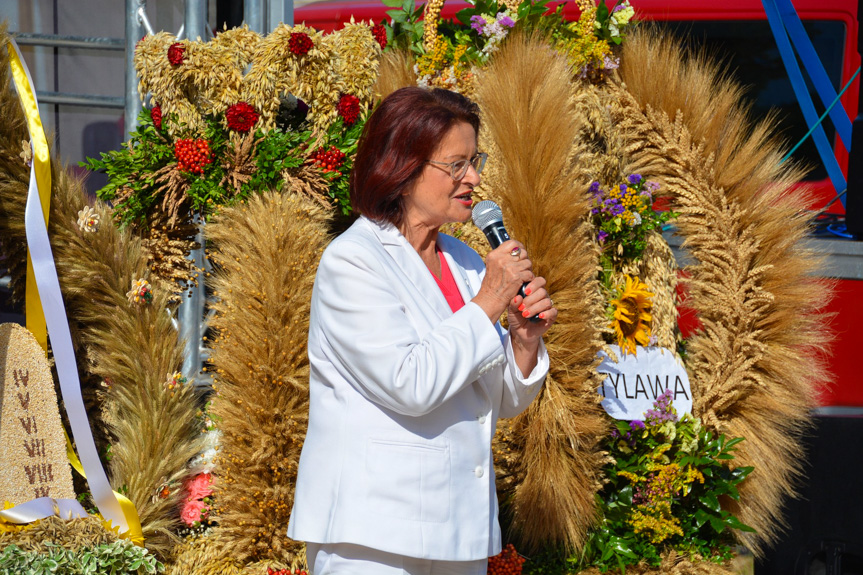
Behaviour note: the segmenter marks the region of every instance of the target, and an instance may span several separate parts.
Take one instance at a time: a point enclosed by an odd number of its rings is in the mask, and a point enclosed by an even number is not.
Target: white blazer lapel
[[[417,290],[422,294],[423,298],[438,315],[441,320],[451,315],[451,310],[444,296],[431,273],[416,251],[407,241],[394,225],[388,223],[382,225],[363,217],[379,239],[399,270],[408,278]]]

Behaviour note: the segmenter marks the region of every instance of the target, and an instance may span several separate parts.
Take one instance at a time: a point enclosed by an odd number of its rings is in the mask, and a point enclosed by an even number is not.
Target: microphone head
[[[495,202],[488,200],[484,200],[477,203],[472,210],[472,219],[474,224],[481,230],[485,230],[490,224],[502,222],[503,218],[501,208]]]

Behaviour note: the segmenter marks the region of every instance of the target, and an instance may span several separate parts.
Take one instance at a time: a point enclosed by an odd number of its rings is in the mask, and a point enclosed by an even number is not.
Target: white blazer
[[[491,322],[479,306],[470,302],[480,287],[485,265],[479,255],[460,241],[442,234],[437,239],[466,305],[454,314],[418,253],[394,226],[361,218],[325,250],[318,269],[312,296],[308,351],[311,366],[309,427],[301,455],[288,537],[318,543],[350,543],[417,558],[462,561],[480,559],[500,553],[501,543],[491,444],[498,417],[514,417],[537,395],[548,369],[548,356],[541,343],[536,369],[524,378],[513,359],[509,334]]]

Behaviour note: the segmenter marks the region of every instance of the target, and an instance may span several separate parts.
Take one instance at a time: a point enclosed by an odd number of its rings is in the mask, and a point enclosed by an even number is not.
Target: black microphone
[[[511,239],[503,224],[502,210],[495,202],[488,200],[484,200],[477,203],[472,210],[472,218],[473,222],[485,235],[492,249],[495,249],[506,241]],[[519,290],[519,293],[523,298],[526,297],[525,288],[529,283],[524,283]],[[528,318],[533,322],[540,322],[538,314]]]

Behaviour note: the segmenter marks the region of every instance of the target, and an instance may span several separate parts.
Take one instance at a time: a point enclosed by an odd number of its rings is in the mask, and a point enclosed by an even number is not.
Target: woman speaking
[[[307,556],[312,575],[486,574],[487,558],[501,550],[491,444],[498,417],[514,417],[538,394],[549,365],[542,337],[557,317],[541,278],[533,274],[525,247],[509,239],[483,259],[467,245],[438,231],[443,224],[467,221],[486,155],[477,151],[478,107],[463,96],[443,90],[404,88],[388,96],[369,118],[360,143],[350,184],[352,206],[362,216],[324,251],[317,273],[312,296],[308,351],[311,366],[309,426],[300,461],[289,537],[307,542]],[[504,331],[496,320],[506,311],[510,330]],[[524,282],[526,297],[517,295]],[[539,314],[538,323],[527,319]]]

